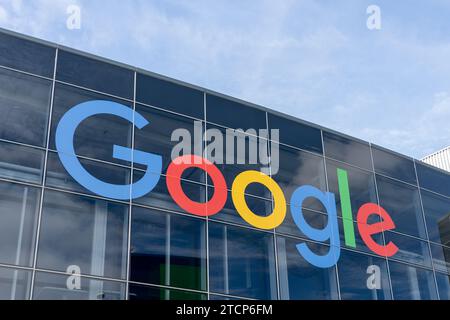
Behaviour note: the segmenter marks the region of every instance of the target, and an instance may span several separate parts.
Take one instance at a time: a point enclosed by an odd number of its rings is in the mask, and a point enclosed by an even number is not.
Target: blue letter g
[[[85,188],[98,195],[114,199],[123,200],[127,200],[141,197],[151,191],[159,181],[162,168],[162,157],[157,155],[115,145],[113,147],[113,158],[136,163],[146,165],[147,169],[143,177],[138,181],[132,184],[120,185],[112,184],[104,182],[94,177],[87,171],[86,171],[77,158],[74,149],[74,135],[76,130],[80,123],[89,117],[96,115],[103,114],[115,115],[131,122],[140,130],[147,125],[148,121],[138,113],[123,105],[111,101],[95,100],[79,104],[72,108],[63,116],[58,125],[56,132],[56,147],[60,159],[64,167],[73,178]]]

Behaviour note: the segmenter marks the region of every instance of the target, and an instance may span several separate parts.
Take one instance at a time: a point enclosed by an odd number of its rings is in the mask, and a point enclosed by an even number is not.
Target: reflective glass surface
[[[112,157],[113,145],[118,145],[124,147],[131,147],[131,137],[133,124],[124,119],[111,115],[101,114],[85,119],[78,127],[75,133],[74,142],[74,148],[77,155],[84,156],[92,158],[127,165],[131,165],[129,163]],[[131,108],[132,104],[119,100],[115,100],[108,97],[65,85],[57,84],[55,88],[55,93],[53,111],[53,118],[51,128],[50,148],[55,150],[55,132],[62,116],[70,109],[81,103],[94,100],[106,100],[111,101],[125,105]]]
[[[205,221],[198,219],[167,213],[155,210],[133,207],[132,222],[130,268],[130,280],[139,282],[201,290],[206,290],[206,236]]]
[[[128,99],[133,99],[134,77],[134,72],[114,65],[62,50],[58,51],[58,63],[56,75],[56,79],[61,81],[66,82],[98,91],[111,94],[120,97]]]
[[[346,300],[391,300],[391,295],[386,259],[361,254],[346,250],[342,250],[338,266],[338,270],[339,274],[341,299]]]
[[[128,215],[128,205],[119,204],[102,200],[46,190],[44,200],[40,233],[37,265],[41,268],[65,272],[74,266],[81,270],[81,274],[120,279],[125,278],[127,251]]]
[[[210,291],[220,293],[259,299],[276,299],[276,286],[274,241],[272,235],[267,233],[231,226],[210,222],[209,225],[209,270]]]
[[[51,47],[46,46],[36,42],[27,40],[0,32],[0,65],[19,70],[47,77],[53,77],[55,60],[56,49]]]
[[[439,296],[440,300],[450,300],[450,278],[447,274],[437,273],[436,274],[436,280],[438,288]]]
[[[302,149],[322,154],[323,152],[321,130],[302,123],[268,113],[268,119],[269,129],[279,129],[279,143],[285,144]]]
[[[420,186],[429,190],[439,193],[448,197],[450,197],[450,188],[448,187],[450,184],[450,174],[447,173],[432,167],[424,164],[416,160],[416,168]]]
[[[372,152],[375,172],[409,183],[413,184],[417,184],[417,181],[415,172],[414,163],[411,159],[404,157],[398,155],[392,152],[373,146],[372,147]]]
[[[282,237],[277,237],[277,243],[278,257],[281,299],[298,300],[319,300],[338,299],[336,276],[335,267],[322,269],[309,264],[298,252],[296,245],[303,241]],[[327,253],[330,247],[313,243],[308,243],[308,247],[316,253],[320,255]]]
[[[51,81],[10,71],[4,69],[0,69],[0,108],[2,111],[2,117],[0,117],[0,139],[3,139],[38,146],[45,146],[52,85]]]
[[[2,182],[0,182],[0,263],[14,265],[29,267],[33,265],[34,248],[36,235],[37,219],[39,207],[40,189],[34,187]]]
[[[324,151],[325,156],[357,166],[368,170],[372,170],[372,163],[369,144],[358,141],[334,134],[329,132],[323,131]]]
[[[450,199],[428,192],[421,190],[422,200],[426,222],[427,227],[428,231],[429,240],[435,242],[439,244],[445,245],[450,247]]]
[[[386,243],[393,242],[399,249],[395,255],[390,258],[407,262],[424,266],[431,268],[431,258],[429,248],[427,242],[406,236],[391,232],[384,232]]]
[[[376,177],[380,204],[391,216],[395,224],[395,231],[423,238],[426,237],[425,227],[418,188],[394,180],[377,175]]]
[[[393,294],[395,300],[430,300],[437,299],[436,287],[435,284],[432,271],[412,266],[396,262],[389,261],[389,267],[391,279]]]
[[[0,141],[0,177],[13,180],[36,183],[41,183],[45,151],[11,143]]]
[[[240,103],[214,95],[206,94],[206,120],[209,122],[221,125],[233,129],[241,129],[246,130],[250,128],[258,130],[261,129],[267,129],[266,120],[266,113],[262,111]]]
[[[137,74],[136,93],[136,100],[143,103],[193,117],[203,120],[204,118],[204,95],[201,91],[160,79],[146,75],[141,74]]]
[[[34,300],[125,300],[125,284],[120,282],[112,281],[108,281],[71,275],[55,274],[41,272],[37,272],[36,275],[33,296]]]
[[[25,300],[29,299],[31,288],[31,282],[32,272],[27,270],[14,269],[10,268],[6,268],[0,267],[0,300]]]

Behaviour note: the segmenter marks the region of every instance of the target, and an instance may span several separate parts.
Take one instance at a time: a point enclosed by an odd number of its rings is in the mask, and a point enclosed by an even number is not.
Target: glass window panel
[[[303,238],[308,238],[302,233],[293,220],[291,210],[291,206],[287,205],[287,211],[286,216],[282,224],[277,228],[277,232],[283,234],[290,235]],[[312,227],[316,229],[323,229],[327,226],[328,216],[322,213],[302,208],[303,215],[307,223]]]
[[[116,278],[125,278],[127,254],[128,205],[124,205],[97,199],[85,197],[47,190],[45,194],[44,199],[37,264],[41,268],[66,272],[69,266],[76,266],[81,269],[81,273],[103,277]]]
[[[0,69],[0,108],[2,111],[2,116],[0,119],[0,139],[4,139],[37,146],[45,146],[52,83],[50,81],[2,69]]]
[[[75,275],[54,274],[41,272],[37,272],[36,275],[33,291],[33,300],[125,300],[125,283],[88,278]],[[79,280],[80,285],[78,289],[74,283]],[[79,279],[75,280],[76,276]]]
[[[209,227],[209,269],[210,290],[214,292],[258,299],[276,299],[276,279],[275,270],[274,243],[273,236],[268,233],[262,232],[210,222]]]
[[[166,213],[160,211],[134,207],[132,217],[132,225],[130,275],[131,281],[193,289],[206,290],[206,232],[204,220]]]
[[[382,149],[372,146],[372,151],[375,171],[388,176],[394,178],[413,184],[417,184],[415,170],[414,166],[414,162],[410,159]]]
[[[58,57],[58,64],[56,76],[57,80],[63,81],[69,83],[107,93],[128,99],[133,99],[134,83],[134,72],[130,70],[108,63],[86,57],[81,55],[68,52],[63,50],[59,50]]]
[[[410,237],[390,232],[385,232],[385,240],[387,244],[391,241],[399,248],[398,252],[391,258],[405,261],[410,263],[419,264],[424,266],[431,267],[431,258],[427,242],[423,241]]]
[[[360,227],[367,226],[365,225],[361,225],[354,221],[353,223],[355,238],[356,247],[351,249],[368,253],[373,254],[373,252],[367,245],[361,237],[361,235],[359,231]],[[344,221],[342,218],[338,218],[338,224],[340,232],[339,233],[341,246],[344,247],[346,246],[345,240],[345,236],[343,222]],[[381,246],[385,245],[384,244],[383,235],[382,232],[371,235],[371,237],[375,242]],[[377,222],[375,221],[369,221],[369,225]]]
[[[223,140],[222,147],[211,149],[209,142],[206,147],[208,154],[208,160],[212,161],[217,166],[224,176],[228,189],[231,189],[235,178],[242,172],[251,170],[260,171],[262,167],[266,169],[267,174],[269,170],[267,165],[261,164],[262,160],[267,160],[261,158],[260,153],[267,154],[267,140],[255,136],[237,132],[233,132],[213,125],[207,124],[207,130],[219,130],[222,134]],[[255,195],[260,197],[271,198],[271,194],[263,185],[254,183],[248,186],[245,192],[249,194]],[[240,144],[245,146],[245,154],[243,154],[244,151],[238,151]],[[210,178],[208,175],[208,184],[213,185]],[[254,149],[255,145],[257,147],[256,154]],[[261,147],[260,143],[265,146]],[[212,153],[212,157],[209,156]]]
[[[431,252],[433,259],[433,263],[435,270],[448,273],[450,274],[450,248],[433,244],[431,242],[430,246]]]
[[[346,250],[342,250],[338,265],[341,299],[346,300],[390,300],[391,298],[389,279],[386,260],[384,259],[358,253]]]
[[[119,160],[112,157],[113,149],[113,145],[117,145],[125,147],[131,147],[132,124],[126,120],[116,116],[103,114],[90,117],[83,121],[77,129],[74,139],[74,147],[77,155],[84,156],[92,158],[127,165],[131,164],[125,161]],[[131,104],[120,100],[116,100],[84,90],[60,84],[56,84],[53,111],[53,118],[51,128],[50,148],[55,150],[55,135],[56,129],[62,117],[68,110],[81,103],[94,100],[106,100],[116,102],[127,106],[131,108]]]
[[[172,148],[183,141],[171,141],[172,134],[176,130],[182,130],[190,135],[191,143],[186,144],[192,146],[190,152],[183,150],[188,154],[202,155],[202,132],[203,124],[199,121],[197,128],[198,134],[196,135],[195,125],[194,120],[184,117],[175,115],[167,112],[161,111],[148,107],[137,105],[135,110],[139,113],[151,123],[142,129],[135,131],[135,149],[142,151],[157,154],[162,156],[163,160],[163,174],[165,174],[168,166],[172,161]],[[204,182],[204,175],[203,170],[197,169],[189,169],[184,172],[183,177],[185,179],[201,182]],[[143,166],[136,163],[135,167],[141,169],[147,169]],[[194,145],[198,142],[197,146]]]
[[[331,158],[345,162],[365,169],[372,170],[372,164],[369,144],[358,141],[331,133],[329,132],[323,131],[324,147],[325,151],[324,152],[326,156]]]
[[[82,186],[74,179],[67,172],[62,165],[57,153],[49,152],[48,157],[47,170],[46,185],[52,187],[89,194],[94,194]],[[108,183],[120,185],[125,185],[130,183],[130,169],[126,168],[85,159],[79,159],[80,162],[85,169],[92,175],[102,181]]]
[[[40,184],[42,180],[42,176],[44,157],[45,153],[41,150],[0,141],[0,177],[15,180],[27,182],[31,182]]]
[[[2,32],[0,35],[0,65],[19,70],[51,78],[53,77],[55,60],[56,49],[48,46],[7,34]]]
[[[445,245],[450,247],[450,199],[439,196],[432,193],[421,190],[422,200],[426,222],[428,232],[429,240],[440,244]]]
[[[0,182],[0,262],[6,264],[26,266],[31,267],[33,263],[37,218],[39,209],[40,189],[32,187],[9,183]]]
[[[390,215],[395,224],[395,231],[407,234],[424,238],[426,237],[425,229],[419,193],[417,188],[409,185],[386,178],[377,175],[376,179],[377,183],[380,204]]]
[[[209,295],[209,300],[216,301],[232,301],[245,300],[249,300],[247,299],[239,298],[222,295],[212,294]]]
[[[228,192],[228,196],[224,207],[219,213],[215,215],[210,217],[212,219],[230,222],[247,226],[251,226],[244,220],[236,210],[232,198],[231,192]],[[245,195],[246,203],[248,207],[255,215],[262,216],[269,216],[272,212],[272,204],[271,200],[264,199],[256,197],[249,195]],[[208,187],[208,192],[209,194],[208,199],[211,199],[212,195],[214,191],[212,187]]]
[[[321,130],[293,120],[273,115],[269,113],[268,115],[269,129],[279,129],[279,142],[285,144],[302,149],[322,154],[323,152]]]
[[[250,128],[257,130],[262,129],[267,129],[266,120],[266,113],[253,107],[248,106],[231,100],[212,95],[206,94],[206,105],[207,111],[206,113],[207,121],[221,125],[229,128],[246,130]]]
[[[189,87],[142,74],[137,74],[136,93],[136,100],[143,103],[168,110],[187,115],[200,119],[204,119],[204,95],[201,91],[190,88]]]
[[[442,171],[421,163],[420,162],[416,162],[417,173],[420,185],[422,187],[449,197],[450,197],[450,175]]]
[[[291,196],[296,189],[304,185],[311,185],[318,188],[323,191],[327,190],[325,175],[324,162],[322,157],[313,155],[302,151],[282,146],[280,146],[280,167],[278,172],[272,176],[273,178],[279,185],[284,192],[287,203],[290,203]],[[320,202],[315,199],[309,198],[302,204],[306,208],[324,212],[324,208]]]
[[[335,267],[329,268],[318,268],[308,263],[299,253],[295,245],[302,241],[283,237],[277,237],[278,262],[281,299],[286,300],[321,300],[338,299],[337,286],[336,280]],[[308,247],[318,254],[326,254],[329,250],[328,246],[308,242]]]
[[[135,284],[130,283],[129,288],[129,299],[132,300],[207,300],[207,295],[199,293],[172,289],[168,289],[148,286]]]
[[[396,262],[389,261],[389,267],[394,300],[428,300],[437,299],[436,289],[432,271],[427,270]]]
[[[440,300],[450,300],[450,276],[445,274],[437,273],[436,274],[436,278]]]
[[[347,171],[349,191],[352,210],[353,220],[357,220],[357,214],[360,207],[368,202],[373,203],[377,203],[377,197],[373,173],[362,170],[333,161],[327,160],[326,162],[329,191],[335,194],[336,206],[338,216],[342,216],[341,203],[337,173],[338,168]]]
[[[30,292],[31,284],[31,280],[32,272],[30,271],[8,268],[0,268],[0,300],[28,300]]]
[[[144,196],[136,199],[133,199],[133,203],[152,207],[157,208],[161,208],[167,210],[171,210],[186,213],[186,211],[178,206],[169,193],[166,182],[166,177],[161,175],[158,183],[153,190]],[[205,186],[197,183],[190,182],[186,180],[181,180],[182,189],[189,199],[201,203],[205,202],[206,195]],[[138,170],[134,170],[134,182],[142,178],[145,172]]]

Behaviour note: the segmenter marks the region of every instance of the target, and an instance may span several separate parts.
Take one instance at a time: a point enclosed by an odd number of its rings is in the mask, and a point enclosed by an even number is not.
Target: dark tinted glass
[[[37,271],[33,291],[33,299],[36,300],[125,300],[125,284],[120,282],[100,280],[82,277],[71,275],[52,274]],[[79,288],[73,285],[77,281],[80,283]],[[74,278],[78,277],[78,280]]]
[[[438,273],[436,273],[436,278],[438,289],[440,300],[450,300],[450,279],[449,275]]]
[[[326,162],[329,191],[335,194],[336,206],[338,216],[342,216],[341,203],[341,195],[339,191],[338,173],[337,172],[338,169],[345,170],[347,173],[351,207],[352,208],[353,220],[356,220],[358,211],[361,206],[369,202],[373,203],[377,203],[377,197],[373,173],[355,168],[335,161],[327,160]]]
[[[207,300],[207,295],[199,293],[187,291],[168,289],[161,288],[148,286],[135,284],[129,284],[129,299],[132,300]]]
[[[204,96],[203,92],[171,82],[145,75],[139,74],[137,76],[136,91],[136,100],[143,103],[168,110],[187,115],[203,120],[204,116]]]
[[[0,300],[25,300],[29,299],[31,284],[31,278],[33,272],[29,271],[7,268],[0,268]]]
[[[274,240],[271,234],[211,222],[209,225],[209,270],[210,290],[214,292],[258,299],[276,299],[276,289]]]
[[[41,79],[36,77],[28,76],[18,73],[2,69],[0,69],[0,108],[2,111],[2,117],[0,117],[0,139],[5,139],[38,146],[45,146],[49,108],[51,92],[51,81]]]
[[[390,258],[395,259],[424,266],[431,268],[431,258],[427,242],[419,240],[418,239],[390,232],[384,232],[386,243],[393,242],[399,249],[395,255]]]
[[[417,184],[415,172],[414,163],[411,159],[380,149],[376,147],[372,147],[373,158],[375,171],[384,175],[404,181],[413,184]]]
[[[296,247],[298,240],[281,237],[277,237],[278,262],[281,299],[300,300],[319,300],[338,299],[335,268],[318,268],[308,263],[299,253]],[[325,254],[330,249],[326,246],[310,243],[307,245],[318,254]]]
[[[125,278],[127,251],[127,239],[128,205],[124,205],[91,198],[51,191],[46,191],[44,199],[38,255],[38,267],[65,272],[72,266],[80,267],[81,274],[88,274],[102,277],[117,278]]]
[[[102,160],[129,165],[131,163],[112,158],[113,149],[113,145],[117,145],[125,147],[131,147],[131,137],[133,124],[122,118],[112,115],[101,114],[89,118],[83,121],[76,130],[74,141],[75,154],[79,155]],[[60,84],[56,84],[51,131],[50,148],[55,150],[55,132],[61,118],[68,110],[81,103],[93,100],[108,100],[123,104],[131,108],[132,105],[123,101],[111,99],[107,97],[84,90]]]
[[[40,44],[2,33],[0,33],[0,65],[51,78],[52,76],[53,78],[56,49]]]
[[[373,251],[369,248],[365,242],[361,237],[361,233],[358,231],[362,227],[367,227],[371,224],[379,222],[378,216],[375,215],[373,220],[378,219],[375,221],[368,221],[368,225],[356,223],[358,222],[353,222],[355,241],[356,247],[350,247],[354,250],[368,253],[373,254]],[[342,247],[346,247],[345,238],[343,219],[338,217],[338,222],[340,241]],[[376,233],[371,235],[372,240],[381,246],[384,246],[383,233]],[[345,220],[346,222],[349,220]]]
[[[284,146],[280,146],[279,155],[280,155],[279,159],[280,167],[278,172],[272,176],[273,178],[279,185],[284,192],[287,203],[290,203],[291,197],[294,191],[299,187],[305,185],[311,185],[318,188],[323,191],[326,191],[326,183],[323,157],[315,155]],[[317,210],[324,211],[322,204],[318,201],[314,199],[308,198],[303,204],[304,207]]]
[[[421,190],[422,200],[425,216],[428,232],[429,240],[440,244],[445,245],[450,247],[450,199],[442,197],[438,195],[428,192]]]
[[[142,151],[157,154],[162,156],[163,166],[163,174],[165,174],[168,166],[172,161],[172,154],[173,148],[181,143],[187,146],[178,153],[174,154],[174,157],[191,154],[202,155],[202,144],[203,124],[186,117],[176,115],[141,105],[137,105],[135,110],[139,113],[151,123],[144,128],[135,131],[135,149]],[[204,172],[198,168],[184,171],[183,178],[204,183]],[[140,169],[146,169],[144,166],[137,164],[135,166]],[[174,141],[171,140],[174,133]]]
[[[58,80],[110,94],[127,99],[133,99],[134,83],[134,72],[114,65],[89,58],[79,55],[60,50],[58,54],[58,64],[56,76]]]
[[[428,300],[437,299],[436,289],[433,277],[433,272],[425,269],[419,268],[396,262],[389,261],[389,267],[393,292],[394,298],[396,300]]]
[[[268,116],[269,128],[270,130],[275,129],[279,129],[279,142],[292,146],[306,150],[322,154],[323,150],[321,133],[320,129],[314,128],[307,125],[284,118],[270,114]]]
[[[323,134],[325,154],[328,157],[348,163],[352,164],[365,169],[372,170],[372,164],[370,152],[370,147],[368,143],[364,143],[354,140],[333,134],[329,132],[324,131]]]
[[[268,159],[268,149],[267,140],[253,135],[244,134],[244,133],[207,124],[207,136],[208,142],[206,145],[206,158],[212,162],[217,166],[224,176],[228,189],[231,189],[235,178],[241,173],[249,170],[260,171],[264,168],[266,174],[269,174],[268,162],[264,162],[264,159]],[[246,193],[262,197],[270,198],[271,196],[267,189],[260,184],[250,184],[246,189]],[[208,182],[211,186],[213,184],[208,175]],[[210,133],[215,137],[211,139]],[[265,154],[267,158],[263,158]],[[222,138],[218,139],[219,135]]]
[[[422,187],[450,197],[450,175],[436,169],[431,168],[418,162],[416,162],[417,173],[420,185]]]
[[[287,213],[285,218],[282,224],[277,228],[277,232],[283,234],[290,235],[298,237],[307,238],[301,231],[294,221],[292,217],[291,210],[291,206],[287,206]],[[326,214],[302,208],[302,212],[304,217],[306,221],[312,228],[319,229],[323,229],[327,226],[328,217]]]
[[[445,247],[430,243],[430,247],[433,260],[433,265],[435,269],[435,270],[446,273],[450,274],[450,247]]]
[[[267,129],[266,120],[266,114],[265,112],[249,106],[213,95],[206,95],[206,115],[207,121],[221,125],[229,128],[246,130],[250,128],[258,130],[261,129]]]
[[[5,142],[0,142],[0,177],[26,182],[41,183],[44,158],[44,151],[41,150],[23,146]]]
[[[161,208],[167,210],[171,210],[186,213],[186,211],[178,206],[169,193],[166,182],[166,176],[160,176],[159,182],[153,190],[147,194],[142,197],[135,199],[133,199],[133,203],[152,207],[157,208]],[[206,195],[205,186],[197,183],[190,182],[186,180],[181,180],[182,189],[188,198],[196,202],[200,202],[201,203],[205,202]],[[134,178],[133,182],[139,181],[144,174],[144,172],[139,170],[134,170]]]
[[[424,238],[426,235],[418,188],[377,175],[376,179],[378,189],[380,204],[391,216],[395,224],[395,231],[399,232]]]
[[[389,279],[386,260],[379,258],[350,251],[342,250],[338,264],[340,295],[342,300],[390,300],[391,298]]]
[[[39,209],[40,189],[16,184],[0,182],[0,263],[30,267],[33,263],[34,249],[36,233],[37,218]]]
[[[217,220],[226,221],[243,225],[250,226],[239,214],[236,210],[232,198],[231,192],[228,192],[228,196],[224,207],[219,213],[209,218]],[[269,200],[256,197],[249,195],[245,195],[246,203],[248,207],[255,215],[262,216],[269,216],[272,212],[272,202]],[[214,193],[214,189],[208,186],[208,199],[210,199]]]
[[[69,175],[62,165],[57,153],[49,152],[48,159],[46,185],[57,188],[90,194],[94,194],[85,188]],[[131,169],[127,168],[103,163],[91,160],[82,159],[78,159],[83,167],[93,176],[104,182],[119,185],[125,185],[130,183],[130,173]]]
[[[206,290],[206,232],[204,220],[166,213],[160,211],[134,207],[132,217],[131,254],[130,277],[131,281],[202,290]]]

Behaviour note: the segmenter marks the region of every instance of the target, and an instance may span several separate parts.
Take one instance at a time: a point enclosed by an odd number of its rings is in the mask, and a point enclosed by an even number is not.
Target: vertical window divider
[[[46,175],[48,159],[49,152],[50,138],[52,122],[52,117],[54,101],[55,92],[56,76],[58,61],[59,47],[56,47],[55,51],[55,55],[53,75],[52,83],[51,96],[50,102],[48,119],[47,126],[47,131],[45,153],[42,175],[41,184],[41,191],[39,205],[39,209],[37,221],[37,225],[35,237],[34,250],[31,282],[29,299],[33,301],[34,295],[34,286],[36,274],[37,261],[38,249],[42,216],[43,207],[44,195],[46,180]]]

